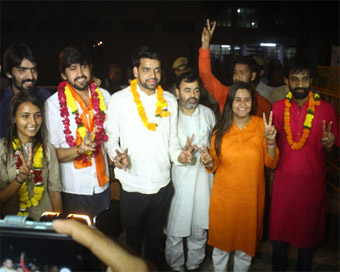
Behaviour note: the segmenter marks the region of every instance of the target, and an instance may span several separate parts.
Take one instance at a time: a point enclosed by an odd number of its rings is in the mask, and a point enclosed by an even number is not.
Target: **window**
[[[237,8],[237,27],[244,28],[258,28],[258,10],[255,8]]]
[[[216,25],[220,27],[231,27],[232,25],[232,8],[222,8],[216,15]]]

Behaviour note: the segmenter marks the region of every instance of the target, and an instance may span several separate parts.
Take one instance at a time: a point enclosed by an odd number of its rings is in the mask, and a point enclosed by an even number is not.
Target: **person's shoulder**
[[[39,97],[43,102],[52,95],[51,91],[47,89],[43,88],[37,88],[37,93]]]
[[[59,102],[58,91],[56,92],[50,96],[45,100],[45,104],[54,104],[58,103],[59,106]]]
[[[100,91],[104,97],[110,97],[110,95],[109,91],[103,88],[99,87],[98,87]]]
[[[200,112],[201,110],[204,114],[214,116],[216,115],[214,113],[213,110],[206,106],[204,105],[200,104],[198,105]]]
[[[163,95],[164,99],[168,101],[170,101],[176,103],[177,103],[177,99],[176,98],[173,94],[169,92],[164,90]]]

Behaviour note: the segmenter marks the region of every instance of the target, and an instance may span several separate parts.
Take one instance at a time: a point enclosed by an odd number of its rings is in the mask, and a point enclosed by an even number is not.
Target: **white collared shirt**
[[[121,153],[128,147],[128,155],[131,163],[127,171],[115,168],[115,177],[120,180],[124,190],[130,192],[137,192],[145,194],[154,194],[169,183],[170,179],[170,169],[171,165],[170,160],[179,165],[178,157],[181,152],[177,137],[177,102],[174,96],[165,90],[163,95],[168,105],[169,116],[160,118],[155,116],[156,104],[157,101],[156,94],[150,95],[145,94],[137,84],[137,90],[149,121],[157,123],[156,131],[151,131],[144,126],[137,110],[130,87],[128,87],[112,95],[109,104],[105,127],[108,137],[108,141],[104,144],[107,152],[112,160],[115,158],[117,148]]]
[[[92,166],[84,168],[78,169],[74,167],[73,161],[65,162],[59,162],[63,192],[82,195],[91,195],[103,192],[105,190],[109,187],[109,183],[101,187],[99,186],[95,162],[95,158],[91,158]],[[66,141],[64,130],[63,119],[60,114],[60,108],[58,96],[58,92],[57,92],[45,101],[46,124],[48,132],[48,141],[56,148],[68,148],[70,147]],[[70,129],[75,140],[76,137],[76,131],[77,127],[74,116],[69,108]],[[105,104],[107,105],[110,98],[109,92],[103,89],[99,88],[103,95]],[[106,156],[104,151],[104,158],[106,170],[106,175],[109,176]],[[77,103],[79,115],[82,115],[82,110],[79,104]]]

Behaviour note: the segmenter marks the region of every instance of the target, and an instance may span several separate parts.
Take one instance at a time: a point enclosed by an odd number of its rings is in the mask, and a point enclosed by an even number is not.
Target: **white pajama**
[[[229,252],[224,251],[217,248],[213,248],[212,258],[213,262],[214,272],[227,272],[228,270],[227,266],[230,254]],[[249,270],[251,263],[252,257],[248,255],[244,252],[240,250],[235,250],[234,257],[234,264],[233,271],[236,272],[246,272]]]
[[[191,235],[187,237],[187,245],[188,251],[186,264],[186,268],[189,270],[197,269],[203,261],[205,257],[205,247],[207,239],[207,231],[199,226],[192,226],[191,231]],[[186,271],[184,266],[185,262],[184,251],[184,247],[183,243],[184,237],[168,236],[166,240],[165,253],[166,260],[168,264],[173,270],[180,271]]]

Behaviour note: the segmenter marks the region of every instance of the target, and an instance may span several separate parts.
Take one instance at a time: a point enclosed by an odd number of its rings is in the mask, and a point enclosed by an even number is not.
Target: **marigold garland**
[[[156,131],[157,124],[149,122],[145,112],[145,110],[141,101],[140,100],[140,96],[138,92],[137,91],[137,79],[135,79],[131,81],[130,88],[133,95],[134,101],[135,102],[137,107],[137,111],[142,121],[144,126],[148,129],[154,131]],[[171,114],[168,110],[168,106],[163,96],[163,90],[162,88],[159,84],[157,87],[157,92],[156,96],[157,98],[155,114],[156,117],[164,118],[169,116]]]
[[[43,183],[42,176],[41,178],[43,163],[42,165],[43,153],[43,148],[41,144],[35,151],[33,157],[33,166],[34,182],[35,184],[33,190],[34,194],[30,199],[29,195],[26,181],[22,184],[18,192],[19,198],[19,212],[16,214],[24,216],[28,215],[28,209],[32,206],[38,206],[41,199],[42,199],[45,188],[44,189]],[[12,145],[15,152],[14,154],[17,158],[16,169],[18,170],[22,164],[22,160],[18,154],[18,151],[22,152],[21,142],[16,138],[12,141]]]
[[[75,120],[77,125],[77,129],[82,139],[84,139],[86,133],[86,129],[79,115],[78,108],[75,100],[65,80],[59,84],[58,89],[58,96],[60,107],[60,114],[63,119],[65,138],[66,136],[66,141],[69,145],[71,147],[75,145],[75,140],[71,133],[69,116],[68,107],[69,107],[73,115],[75,115]],[[82,155],[77,158],[77,160],[86,160],[86,156],[94,156],[100,149],[103,142],[107,141],[107,136],[104,129],[103,124],[104,124],[106,115],[105,114],[106,107],[104,101],[103,95],[97,86],[92,82],[90,82],[89,87],[91,93],[93,109],[94,109],[94,122],[97,128],[97,131],[92,140],[94,140],[96,144],[96,151],[87,151],[86,155]]]
[[[293,150],[297,150],[302,149],[309,136],[311,127],[312,127],[312,122],[314,118],[315,106],[321,105],[320,104],[320,100],[319,102],[320,96],[316,93],[311,92],[313,91],[309,91],[309,96],[307,112],[304,123],[304,126],[303,133],[298,142],[294,142],[292,135],[291,127],[290,122],[290,113],[292,94],[291,92],[288,93],[285,100],[284,123],[284,129],[286,133],[287,137],[287,140],[289,144]]]

